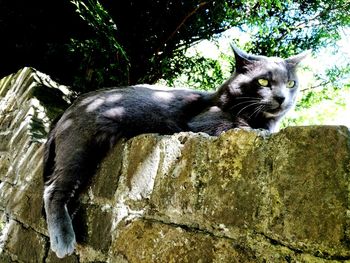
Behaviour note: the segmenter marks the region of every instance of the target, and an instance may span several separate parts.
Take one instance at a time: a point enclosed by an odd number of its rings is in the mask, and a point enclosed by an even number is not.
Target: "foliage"
[[[302,100],[299,101],[296,107],[294,112],[292,114],[288,114],[286,119],[283,120],[282,127],[294,125],[316,125],[325,124],[350,125],[348,118],[344,119],[344,113],[350,110],[350,105],[347,104],[350,97],[350,85],[346,85],[341,89],[332,88],[324,89],[307,93],[305,97],[301,96]],[[339,117],[336,116],[341,116],[341,120]]]
[[[144,82],[149,83],[153,83],[162,78],[169,79],[181,73],[185,65],[191,64],[190,59],[184,55],[187,48],[192,44],[202,39],[210,38],[214,34],[222,32],[230,26],[224,23],[232,12],[226,1],[208,1],[198,2],[197,0],[167,1],[159,1],[147,0],[145,1],[137,1],[105,2],[104,6],[107,8],[116,25],[117,31],[116,37],[124,48],[127,54],[131,65],[128,78],[129,84]]]
[[[117,27],[108,13],[98,1],[88,0],[85,2],[77,0],[70,0],[76,7],[76,11],[80,16],[92,29],[95,34],[94,38],[82,40],[72,39],[69,45],[69,50],[72,56],[74,55],[80,58],[81,63],[78,69],[78,73],[73,80],[72,86],[82,93],[103,86],[110,86],[116,83],[120,85],[126,85],[128,82],[129,62],[126,52],[116,39]]]
[[[252,11],[255,14],[250,20],[251,23],[244,30],[253,30],[253,40],[251,43],[251,50],[264,55],[287,56],[303,50],[310,49],[316,50],[322,47],[335,43],[340,38],[339,29],[343,26],[350,25],[350,2],[346,0],[341,0],[327,1],[319,0],[303,1],[299,0],[293,1],[268,1],[264,3],[257,2]],[[255,15],[261,18],[255,19]]]
[[[348,104],[350,97],[350,64],[341,68],[335,66],[326,70],[327,78],[321,78],[317,74],[314,80],[316,84],[310,85],[301,92],[298,102],[295,108],[295,112],[284,121],[283,126],[298,125],[324,124],[342,124],[346,125],[350,124],[349,120],[341,120],[342,123],[339,123],[339,120],[335,122],[334,118],[339,115],[345,115],[341,113],[350,109],[350,104]]]
[[[21,0],[1,1],[0,8],[4,14],[0,23],[0,32],[7,40],[0,43],[0,51],[3,69],[0,65],[0,75],[7,74],[22,66],[30,65],[57,78],[59,82],[73,86],[77,94],[107,86],[116,86],[140,83],[153,83],[162,78],[175,85],[180,76],[191,86],[198,88],[210,88],[218,85],[227,74],[218,61],[198,56],[188,56],[187,51],[189,47],[203,39],[212,39],[229,28],[235,27],[250,35],[250,41],[244,46],[247,50],[257,54],[288,56],[300,51],[311,48],[315,50],[334,43],[339,37],[339,28],[350,25],[350,4],[348,0],[335,0],[331,2],[324,0],[303,1],[299,0],[269,0],[265,1],[255,0],[242,1],[224,0],[145,0],[141,1],[129,0],[112,1],[100,0],[77,0],[48,2],[43,0],[32,2]],[[233,38],[238,41],[242,35],[238,33]]]
[[[209,61],[205,62],[197,56],[188,57],[185,52],[192,44],[203,39],[209,39],[231,27],[238,27],[252,34],[252,41],[245,47],[254,53],[279,56],[288,56],[305,49],[316,48],[332,43],[339,38],[338,30],[340,26],[349,24],[349,3],[344,0],[337,0],[331,4],[326,1],[282,1],[276,0],[264,1],[225,1],[221,0],[213,1],[157,1],[147,2],[142,3],[134,2],[122,6],[109,3],[108,8],[117,25],[120,36],[127,36],[124,32],[125,24],[132,30],[138,32],[142,31],[143,38],[138,35],[133,35],[124,45],[129,55],[130,43],[141,41],[144,53],[138,58],[130,58],[132,69],[130,83],[145,82],[152,83],[161,78],[171,80],[186,72],[190,73],[193,68],[198,72],[205,72],[205,68],[211,63],[216,63]],[[129,11],[130,5],[134,8],[131,17],[138,17],[142,23],[137,23],[132,19],[126,19],[122,12]],[[194,74],[190,74],[188,78],[192,87]],[[206,82],[194,86],[207,86]],[[200,65],[203,65],[203,70],[199,70]],[[151,15],[157,13],[157,18]],[[338,11],[345,8],[345,12]],[[144,73],[144,68],[149,69]],[[241,36],[237,35],[236,40]]]
[[[186,87],[190,87],[194,89],[203,90],[212,90],[216,88],[225,81],[228,75],[223,66],[220,60],[209,58],[204,58],[201,54],[196,54],[189,57],[189,60],[186,56],[183,62],[183,69],[180,75],[174,75],[172,70],[172,66],[170,66],[170,72],[165,72],[165,76],[169,76],[166,80],[166,84],[170,86]]]

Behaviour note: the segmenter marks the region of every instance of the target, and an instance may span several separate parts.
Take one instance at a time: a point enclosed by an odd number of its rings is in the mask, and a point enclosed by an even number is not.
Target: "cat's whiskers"
[[[251,103],[255,103],[259,101],[260,100],[255,98],[254,100],[249,100],[238,103],[234,105],[230,108],[231,111],[235,108],[243,104]]]
[[[259,105],[248,118],[249,119],[251,119],[254,115],[256,116],[265,109],[266,105],[262,104],[263,105]]]
[[[249,107],[258,105],[258,106],[262,105],[260,101],[258,102],[254,102],[242,108],[237,114],[238,117],[242,111],[243,113],[244,110],[249,108]]]

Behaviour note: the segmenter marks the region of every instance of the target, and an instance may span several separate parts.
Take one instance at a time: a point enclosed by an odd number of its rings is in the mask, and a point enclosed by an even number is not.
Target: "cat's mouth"
[[[266,109],[264,112],[265,117],[271,118],[273,117],[277,117],[282,115],[286,112],[286,108],[285,107],[281,107],[281,105],[279,105],[279,106]]]

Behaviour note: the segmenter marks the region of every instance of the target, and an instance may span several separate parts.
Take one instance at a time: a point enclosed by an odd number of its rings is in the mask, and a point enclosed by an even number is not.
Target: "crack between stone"
[[[47,242],[46,240],[44,247],[45,251],[43,259],[43,261],[41,262],[46,263],[47,260],[49,255],[50,247],[50,242]]]
[[[277,245],[283,247],[287,248],[292,251],[296,253],[297,254],[301,254],[306,252],[302,250],[286,244],[281,241],[270,237],[264,233],[260,232],[256,232],[254,233],[263,237],[271,244],[275,246]]]
[[[17,223],[22,227],[27,230],[32,231],[40,236],[45,240],[44,249],[45,252],[43,257],[42,262],[45,263],[47,259],[49,254],[50,246],[49,238],[45,235],[36,230],[32,227],[28,225],[13,217],[11,218],[10,216],[10,220],[11,219]]]
[[[350,255],[346,256],[336,255],[325,255],[329,253],[320,251],[314,252],[307,250],[303,250],[287,244],[279,240],[273,238],[264,233],[260,232],[255,232],[255,234],[257,234],[263,237],[270,243],[275,246],[277,245],[283,247],[284,247],[292,251],[296,254],[308,254],[314,256],[314,257],[326,260],[348,260],[350,259]]]
[[[22,222],[17,219],[9,217],[11,219],[20,225],[24,228],[28,230],[32,231],[39,235],[45,240],[44,249],[45,252],[42,261],[44,263],[46,263],[48,259],[50,251],[50,242],[49,237],[36,230],[30,226]],[[77,256],[76,258],[78,263],[80,262],[80,258],[78,254],[76,254]]]
[[[320,259],[329,260],[350,260],[350,255],[345,256],[339,255],[325,255],[329,254],[321,251],[314,252],[300,249],[290,245],[288,245],[281,241],[268,236],[265,233],[253,231],[253,234],[258,235],[262,237],[268,242],[274,246],[278,246],[283,247],[288,249],[296,254],[308,254]],[[234,238],[223,235],[220,235],[199,227],[189,226],[185,224],[176,223],[172,222],[167,222],[163,220],[153,218],[145,217],[141,217],[140,219],[147,222],[154,223],[162,224],[173,227],[178,227],[188,232],[201,233],[199,234],[209,235],[210,237],[224,239],[228,240],[232,242],[237,242],[238,240]]]
[[[2,179],[1,182],[2,183],[4,183],[10,185],[12,187],[16,187],[16,184],[8,181],[6,179],[6,177]]]
[[[20,225],[25,229],[32,231],[44,238],[45,240],[49,239],[47,238],[49,237],[44,234],[34,229],[34,228],[27,224],[13,217],[9,217],[9,219],[14,221]]]
[[[214,238],[220,238],[232,241],[236,241],[234,238],[228,237],[224,235],[219,235],[209,231],[205,229],[203,229],[199,227],[189,226],[185,224],[176,223],[163,221],[163,220],[153,218],[145,217],[140,217],[140,219],[147,222],[154,223],[162,224],[173,227],[178,227],[188,232],[192,232],[197,233],[208,235]]]
[[[6,213],[7,221],[6,219],[7,223],[9,223],[11,219],[12,220],[18,224],[25,229],[32,231],[37,234],[41,236],[45,241],[45,253],[43,258],[42,261],[43,262],[45,263],[48,256],[49,249],[49,245],[48,238],[47,236],[39,232],[30,226],[11,216],[5,212],[5,210],[0,209],[0,211],[2,211]],[[14,262],[20,262],[18,261],[11,261]]]

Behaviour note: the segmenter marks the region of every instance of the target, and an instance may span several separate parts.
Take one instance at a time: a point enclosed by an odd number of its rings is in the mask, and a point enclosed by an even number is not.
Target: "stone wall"
[[[43,81],[43,75],[32,69],[26,68],[0,82],[0,262],[119,262],[123,263],[158,262],[350,262],[350,213],[349,209],[350,173],[350,133],[347,127],[291,127],[272,135],[256,131],[232,130],[218,137],[210,137],[204,134],[182,133],[171,136],[143,135],[128,141],[119,143],[102,164],[92,183],[81,197],[74,219],[79,245],[73,255],[59,261],[50,250],[45,221],[42,212],[42,145],[50,118],[60,111],[60,106],[48,109],[40,92],[31,92],[38,87],[48,86]],[[56,90],[65,88],[50,84],[46,89],[52,94]],[[65,97],[63,92],[55,93],[57,98]]]

